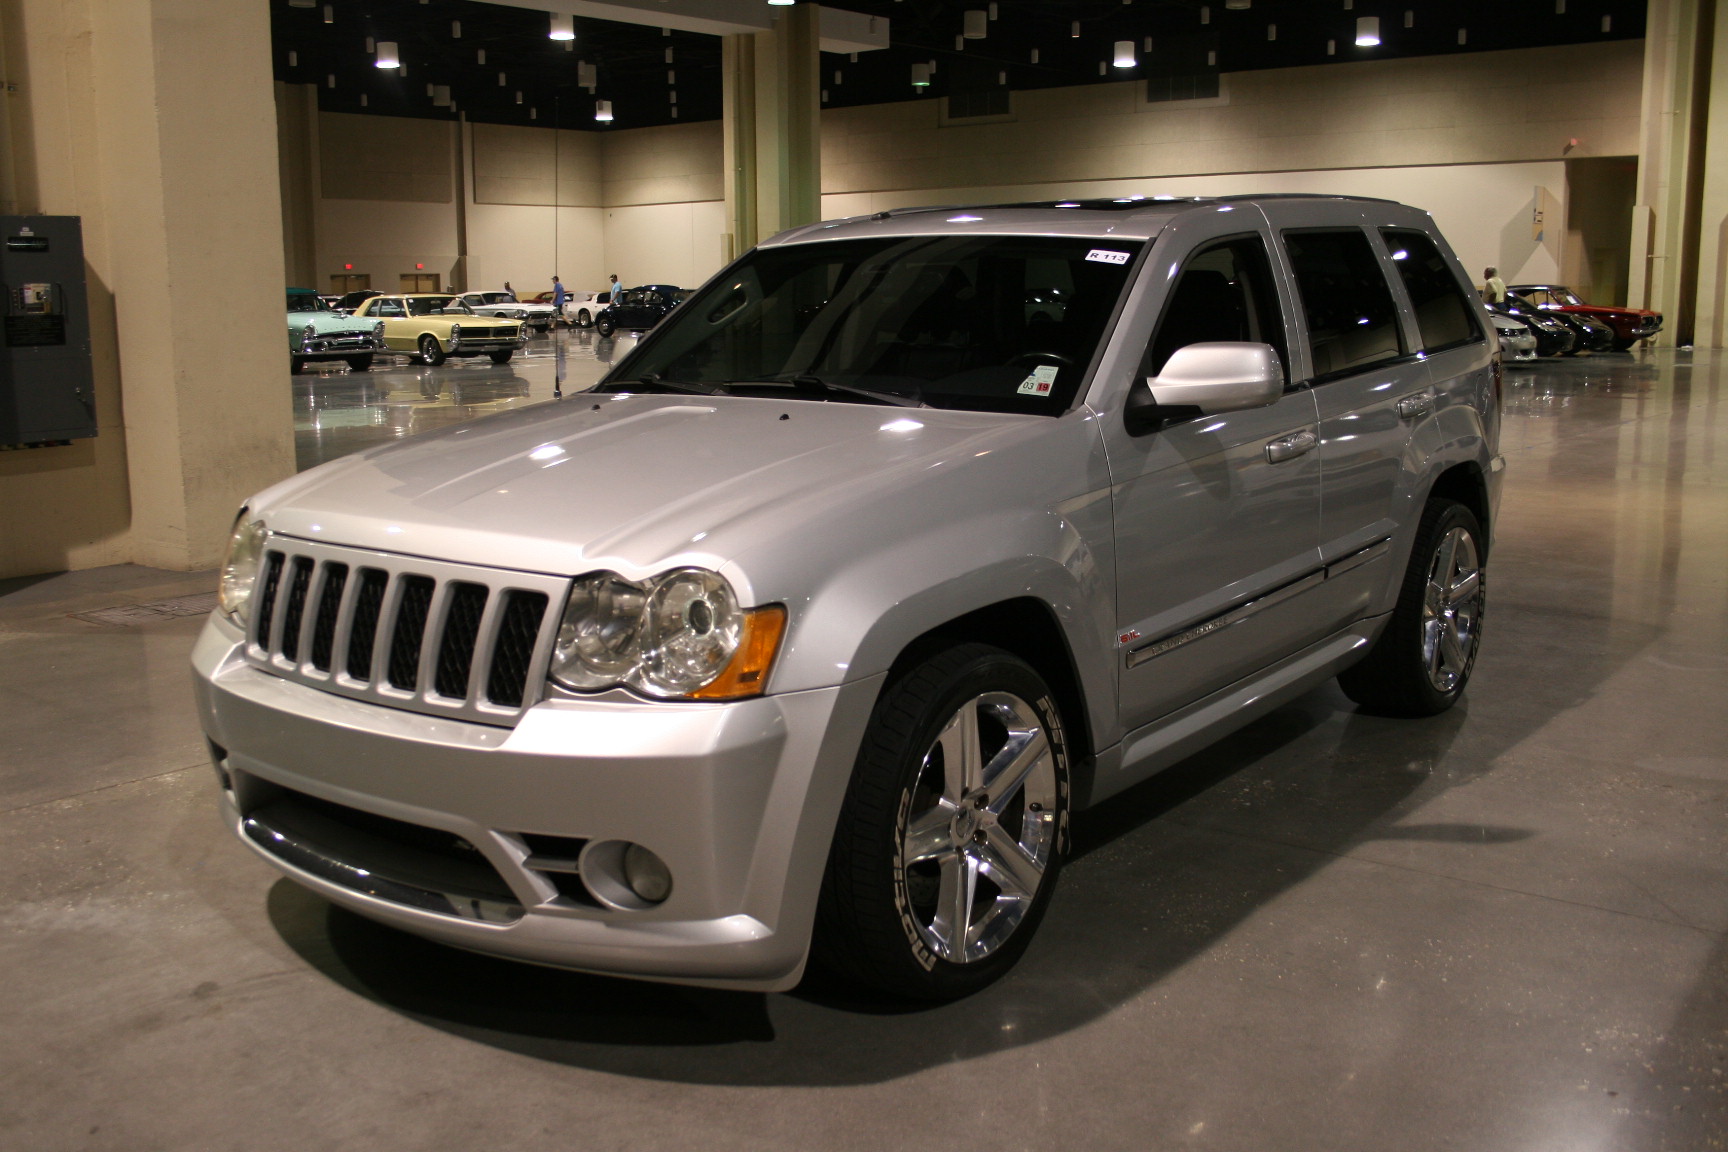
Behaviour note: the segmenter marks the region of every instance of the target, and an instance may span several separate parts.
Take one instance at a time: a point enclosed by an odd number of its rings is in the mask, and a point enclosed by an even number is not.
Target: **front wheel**
[[[1066,847],[1069,804],[1069,759],[1059,712],[1043,680],[1032,667],[1004,650],[967,643],[934,656],[885,689],[872,716],[840,815],[822,887],[813,944],[816,963],[849,982],[906,999],[938,1002],[966,996],[1001,977],[1023,954],[1048,903]]]
[[[367,354],[347,357],[346,361],[352,372],[362,372],[369,371],[373,363],[374,358],[373,354]]]
[[[1616,339],[1612,345],[1612,350],[1617,353],[1623,353],[1628,352],[1637,344],[1637,339]]]
[[[425,365],[432,366],[438,366],[445,362],[446,356],[436,337],[430,334],[425,334],[419,340],[418,345],[420,358]]]
[[[1463,693],[1476,657],[1485,605],[1485,537],[1476,516],[1462,503],[1432,498],[1425,508],[1395,609],[1384,631],[1364,659],[1337,677],[1345,694],[1365,708],[1384,715],[1414,717],[1435,715],[1450,708]]]
[[[510,361],[513,355],[514,349],[491,350],[488,355],[492,362],[496,364],[504,364]]]

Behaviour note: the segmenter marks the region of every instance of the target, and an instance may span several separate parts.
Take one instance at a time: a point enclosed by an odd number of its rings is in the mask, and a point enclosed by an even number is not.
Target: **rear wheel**
[[[419,340],[418,345],[420,358],[426,365],[435,366],[443,364],[446,359],[446,355],[442,349],[437,338],[430,334],[425,334]]]
[[[513,355],[514,349],[491,350],[488,355],[493,363],[498,364],[503,364],[509,362]]]
[[[355,372],[365,372],[371,368],[374,358],[373,354],[367,354],[347,357],[346,361],[351,370]]]
[[[1002,976],[1024,952],[1048,903],[1066,847],[1070,767],[1060,717],[1045,682],[1029,665],[1004,650],[966,643],[929,659],[886,689],[872,717],[839,819],[823,884],[813,948],[817,963],[845,980],[907,999],[941,1002],[970,994]]]
[[[594,321],[590,312],[586,309],[582,309],[577,312],[574,322],[577,327],[586,328],[593,326]]]
[[[594,326],[598,334],[604,337],[609,337],[613,335],[616,329],[612,318],[603,312],[594,321]]]
[[[1412,717],[1435,715],[1451,707],[1461,695],[1472,670],[1478,648],[1485,603],[1485,539],[1475,515],[1462,503],[1432,498],[1424,510],[1415,545],[1391,619],[1367,657],[1337,677],[1347,696],[1368,709],[1386,715]]]

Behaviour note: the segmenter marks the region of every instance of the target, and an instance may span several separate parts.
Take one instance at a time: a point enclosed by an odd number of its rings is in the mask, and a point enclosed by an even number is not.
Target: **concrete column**
[[[1637,201],[1634,212],[1628,305],[1658,309],[1665,314],[1664,344],[1692,344],[1697,314],[1699,243],[1709,89],[1714,32],[1714,0],[1651,0],[1648,10]]]
[[[1711,347],[1728,347],[1728,19],[1719,14],[1714,19],[1708,104],[1706,116],[1707,135],[1700,205],[1700,230],[1696,342]]]
[[[724,51],[726,190],[731,256],[743,251],[753,244],[784,229],[820,220],[820,6],[808,2],[781,10],[771,31],[725,37]]]
[[[84,223],[95,345],[99,436],[67,447],[9,453],[0,470],[0,576],[126,561],[186,571],[215,565],[234,512],[243,496],[294,471],[293,432],[281,294],[285,278],[268,10],[263,6],[218,0],[5,0],[0,4],[11,93],[10,167],[20,211],[80,215]]]

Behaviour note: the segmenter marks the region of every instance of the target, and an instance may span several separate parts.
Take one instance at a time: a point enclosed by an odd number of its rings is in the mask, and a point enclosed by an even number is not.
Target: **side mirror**
[[[1277,402],[1284,390],[1283,370],[1276,350],[1267,344],[1246,342],[1210,342],[1188,345],[1173,352],[1160,374],[1144,381],[1151,396],[1159,407],[1192,407],[1207,415],[1266,406]]]

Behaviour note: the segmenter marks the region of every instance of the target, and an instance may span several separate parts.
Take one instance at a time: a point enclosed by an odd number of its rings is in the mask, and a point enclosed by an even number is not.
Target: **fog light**
[[[670,893],[672,883],[669,871],[663,861],[653,852],[637,844],[631,844],[625,852],[623,862],[626,882],[635,894],[648,903],[657,904],[664,901]]]

